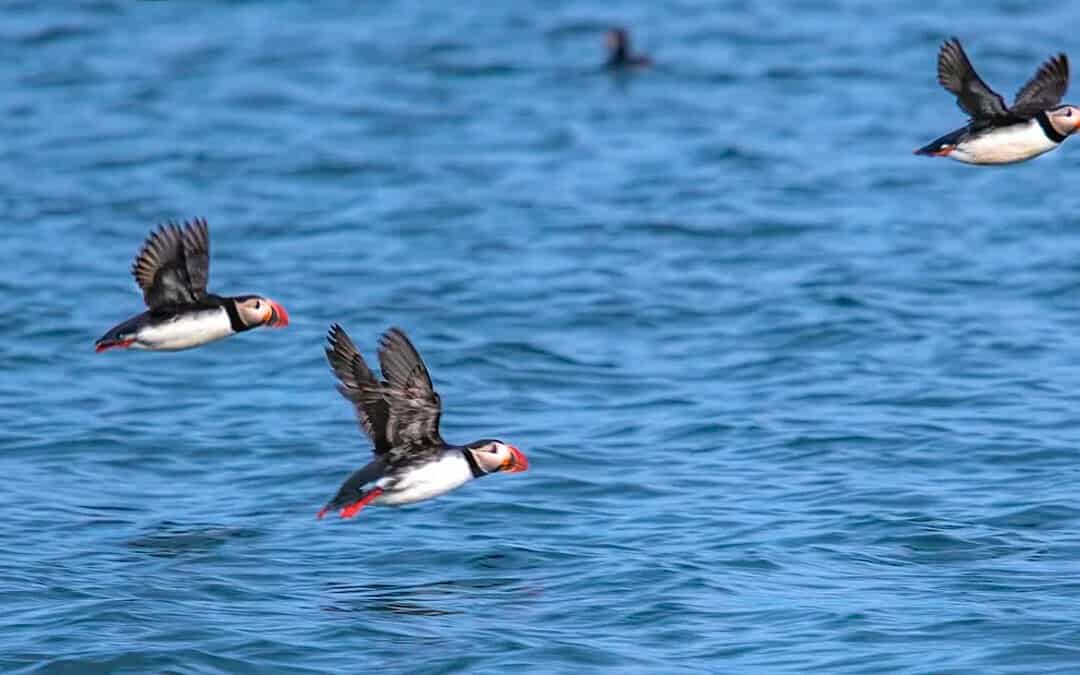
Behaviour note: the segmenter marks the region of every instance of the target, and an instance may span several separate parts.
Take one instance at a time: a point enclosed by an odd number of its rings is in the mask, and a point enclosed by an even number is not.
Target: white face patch
[[[474,454],[480,467],[487,473],[494,473],[500,470],[504,462],[510,459],[510,450],[503,444],[498,442],[494,442],[473,450]]]
[[[270,302],[262,298],[252,298],[238,303],[236,309],[243,323],[247,326],[257,326],[262,324],[271,316],[271,307]]]

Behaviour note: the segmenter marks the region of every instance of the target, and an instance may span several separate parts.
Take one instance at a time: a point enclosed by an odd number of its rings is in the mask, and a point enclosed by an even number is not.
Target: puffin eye
[[[258,301],[257,300],[253,308],[257,310],[260,309],[260,302]]]
[[[497,454],[498,450],[498,449],[494,444],[488,452],[492,454]]]

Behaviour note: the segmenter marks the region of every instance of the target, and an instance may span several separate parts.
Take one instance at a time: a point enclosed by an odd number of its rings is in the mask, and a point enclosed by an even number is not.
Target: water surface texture
[[[1028,164],[991,170],[911,156],[912,149],[963,123],[964,116],[935,82],[935,51],[946,36],[959,34],[983,77],[1009,97],[1049,54],[1064,49],[1080,60],[1080,19],[1072,3],[867,2],[436,3],[260,3],[5,2],[0,7],[0,318],[0,671],[27,672],[775,673],[1020,673],[1080,671],[1080,469],[1080,139]],[[316,521],[314,513],[370,452],[322,357],[329,323],[341,322],[369,356],[385,327],[403,326],[424,354],[444,402],[443,435],[456,442],[496,436],[523,448],[530,472],[490,477],[431,503]],[[128,266],[154,223],[205,215],[212,230],[211,290],[263,294],[282,302],[293,318],[286,331],[260,330],[183,353],[92,352],[95,337],[142,307]],[[621,78],[600,71],[602,30],[615,21],[627,24],[658,67]]]

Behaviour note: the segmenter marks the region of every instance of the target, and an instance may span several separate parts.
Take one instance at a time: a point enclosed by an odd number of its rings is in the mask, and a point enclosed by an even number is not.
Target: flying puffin
[[[938,81],[945,89],[956,95],[959,107],[972,117],[967,125],[941,137],[917,150],[915,154],[947,157],[970,164],[1006,164],[1025,161],[1054,149],[1080,128],[1080,108],[1059,104],[1068,87],[1069,69],[1067,57],[1063,52],[1047,60],[1019,91],[1012,106],[1006,106],[1004,99],[984,82],[973,68],[958,39],[954,37],[942,44],[938,59]]]
[[[608,52],[608,58],[604,66],[609,69],[619,69],[648,66],[652,64],[651,58],[646,55],[631,53],[630,37],[627,30],[621,27],[616,27],[608,30],[605,34],[605,45]]]
[[[321,519],[329,510],[340,509],[341,518],[352,517],[368,504],[396,506],[422,501],[444,494],[472,480],[498,471],[521,472],[528,468],[528,461],[520,449],[498,440],[486,439],[459,446],[446,443],[439,434],[441,403],[422,359],[401,329],[391,328],[380,338],[378,354],[383,381],[378,381],[345,331],[335,323],[329,331],[326,357],[339,382],[338,391],[354,405],[361,428],[373,443],[374,460],[348,476],[335,495],[317,515]]]
[[[148,236],[132,266],[132,272],[142,291],[148,310],[112,328],[95,343],[97,353],[114,348],[130,348],[161,351],[181,350],[198,346],[264,325],[284,328],[290,319],[284,307],[267,298],[253,295],[225,297],[207,293],[209,266],[209,243],[208,226],[204,219],[198,218],[181,226],[174,223],[162,225]]]

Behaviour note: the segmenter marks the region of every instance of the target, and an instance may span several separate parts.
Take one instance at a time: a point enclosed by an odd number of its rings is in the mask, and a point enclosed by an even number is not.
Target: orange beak
[[[517,448],[513,446],[508,446],[511,454],[510,458],[504,461],[500,467],[500,471],[513,472],[525,472],[528,468],[528,461],[524,454]]]
[[[281,328],[287,326],[289,322],[289,315],[283,306],[273,301],[269,301],[270,309],[269,314],[265,322],[268,325],[275,328]]]

